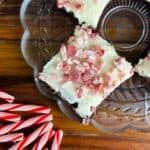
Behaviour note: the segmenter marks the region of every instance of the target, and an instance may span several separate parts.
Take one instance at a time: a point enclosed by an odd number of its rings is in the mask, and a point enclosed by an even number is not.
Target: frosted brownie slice
[[[59,93],[62,98],[70,104],[76,105],[78,107],[74,107],[75,112],[80,116],[84,118],[90,117],[95,111],[97,106],[117,87],[123,82],[129,78],[133,75],[132,67],[130,63],[128,63],[123,57],[118,56],[113,46],[103,39],[97,34],[92,32],[92,30],[84,27],[77,26],[74,33],[74,36],[70,37],[69,41],[61,46],[59,54],[57,54],[44,66],[43,71],[40,75],[40,79],[47,83],[52,89]]]
[[[100,17],[102,14],[104,9],[109,2],[111,0],[57,0],[58,9],[59,8],[65,8],[67,12],[73,12],[76,18],[78,18],[80,24],[85,23],[89,26],[94,27],[92,28],[96,28],[99,21]]]
[[[141,76],[150,78],[150,52],[147,57],[143,59],[140,59],[139,63],[138,64],[135,68],[135,70],[138,74],[139,72],[139,76],[140,74]]]

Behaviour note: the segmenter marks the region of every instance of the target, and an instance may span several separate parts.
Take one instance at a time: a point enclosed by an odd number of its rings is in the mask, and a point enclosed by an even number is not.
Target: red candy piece
[[[71,57],[73,57],[76,53],[76,47],[72,45],[69,45],[67,48],[67,55]]]
[[[97,84],[95,88],[96,92],[100,92],[103,88],[104,85],[102,84],[98,84],[98,86]]]
[[[86,86],[83,85],[81,86],[76,90],[77,96],[78,98],[82,98],[86,92],[87,89]]]
[[[89,36],[93,39],[95,39],[97,36],[97,34],[95,33],[93,33]]]
[[[118,70],[123,71],[124,71],[123,64],[124,58],[120,57],[114,62],[114,64],[117,68]]]
[[[81,82],[81,78],[82,74],[81,71],[77,71],[73,72],[72,76],[72,80],[77,83],[80,83]]]
[[[83,30],[89,34],[92,34],[92,30],[89,28],[83,28]]]
[[[83,81],[86,81],[92,79],[94,75],[94,72],[93,72],[89,70],[90,71],[86,71],[83,75],[82,77]]]
[[[150,61],[150,57],[149,55],[146,59],[149,61]]]
[[[91,83],[87,86],[91,89],[95,89],[95,85]]]
[[[98,46],[95,47],[91,49],[95,51],[96,51],[96,52],[99,56],[103,56],[105,53],[105,51],[101,48]]]
[[[83,6],[82,4],[78,3],[75,5],[76,9],[81,10]]]
[[[84,89],[81,88],[77,89],[76,93],[78,98],[82,98],[83,96],[83,90]]]
[[[64,80],[67,81],[71,80],[71,76],[68,74],[64,74]]]
[[[63,68],[63,63],[61,62],[62,63],[58,63],[56,69],[58,70],[62,70]]]
[[[69,64],[65,63],[64,62],[62,69],[65,74],[69,74],[69,73],[71,70],[71,66]]]

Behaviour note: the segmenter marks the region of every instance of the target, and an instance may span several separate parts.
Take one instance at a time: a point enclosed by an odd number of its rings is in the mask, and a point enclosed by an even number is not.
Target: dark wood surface
[[[32,70],[25,62],[21,54],[20,47],[20,41],[23,30],[20,23],[19,18],[19,11],[20,5],[22,1],[20,0],[4,0],[3,6],[0,6],[0,88],[2,88],[6,91],[16,96],[18,102],[37,104],[44,104],[50,106],[52,110],[54,117],[54,127],[63,129],[65,134],[61,147],[62,150],[146,150],[150,149],[150,133],[141,133],[133,131],[127,131],[122,133],[114,134],[110,134],[99,131],[90,125],[86,127],[80,124],[70,120],[63,115],[60,111],[55,103],[49,100],[40,94],[36,87],[34,83],[32,74],[33,74]],[[7,149],[6,145],[0,144],[0,150]]]

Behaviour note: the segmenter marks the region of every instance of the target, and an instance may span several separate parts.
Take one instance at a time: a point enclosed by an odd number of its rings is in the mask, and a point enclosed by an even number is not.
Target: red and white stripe
[[[54,136],[55,132],[53,129],[51,130],[50,130],[44,134],[34,146],[32,150],[43,150],[44,146],[46,145],[48,141],[50,141],[53,136]]]
[[[17,122],[21,120],[21,119],[20,115],[16,114],[8,113],[4,112],[0,112],[0,120],[3,120],[13,122]]]
[[[15,97],[5,92],[0,90],[0,99],[2,99],[7,102],[12,103],[14,101]]]
[[[50,113],[51,110],[49,110],[51,109],[45,106],[30,105],[22,104],[16,104],[12,103],[14,104],[1,104],[0,107],[0,111],[19,111],[30,112],[37,113],[46,114]]]
[[[52,147],[51,145],[51,150],[59,150],[60,145],[63,137],[63,131],[61,130],[57,130],[55,134],[55,136],[53,140]]]
[[[50,130],[52,130],[53,124],[51,123],[46,123],[40,127],[26,137],[20,142],[14,145],[10,148],[8,149],[11,150],[21,150],[30,144],[35,140],[46,132]]]
[[[0,137],[0,143],[9,142],[15,142],[22,141],[24,137],[23,133],[16,133],[12,134],[9,134],[1,136]]]
[[[45,114],[47,115],[42,115],[35,117],[30,118],[26,120],[20,121],[16,123],[14,123],[4,126],[0,127],[0,135],[2,135],[12,132],[22,129],[36,125],[46,122],[48,122],[52,120],[53,118],[51,114]]]

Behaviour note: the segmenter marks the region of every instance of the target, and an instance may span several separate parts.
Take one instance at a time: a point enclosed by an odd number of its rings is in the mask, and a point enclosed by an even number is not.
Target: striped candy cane
[[[62,140],[63,135],[63,131],[61,130],[57,130],[59,131],[56,131],[55,135],[51,148],[51,150],[59,150],[60,145]]]
[[[51,123],[46,123],[40,127],[34,131],[34,132],[30,134],[26,137],[20,142],[16,144],[10,148],[8,149],[11,150],[21,150],[30,144],[35,140],[46,132],[50,130],[52,130],[53,124]]]
[[[13,122],[17,122],[21,120],[21,119],[20,115],[16,114],[8,113],[4,112],[0,112],[0,120],[3,120]]]
[[[0,107],[0,111],[19,111],[30,112],[37,113],[46,114],[50,113],[50,108],[49,108],[45,106],[30,105],[22,104],[16,104],[12,103],[14,104],[1,104]]]
[[[51,139],[55,133],[55,131],[54,130],[50,130],[46,132],[39,140],[34,146],[32,150],[42,150],[44,146],[45,146],[47,142],[51,140]]]
[[[0,90],[0,99],[2,99],[7,102],[12,103],[14,101],[15,97],[11,95],[9,95],[9,94],[5,92]]]
[[[24,136],[23,133],[15,133],[13,134],[9,134],[1,136],[0,137],[0,143],[9,142],[15,142],[22,141]]]
[[[36,125],[46,122],[48,122],[52,120],[53,119],[51,114],[45,114],[47,115],[42,115],[35,117],[30,118],[26,120],[17,122],[18,123],[14,123],[4,126],[0,127],[0,135],[5,135],[3,134],[9,133],[22,129]]]

